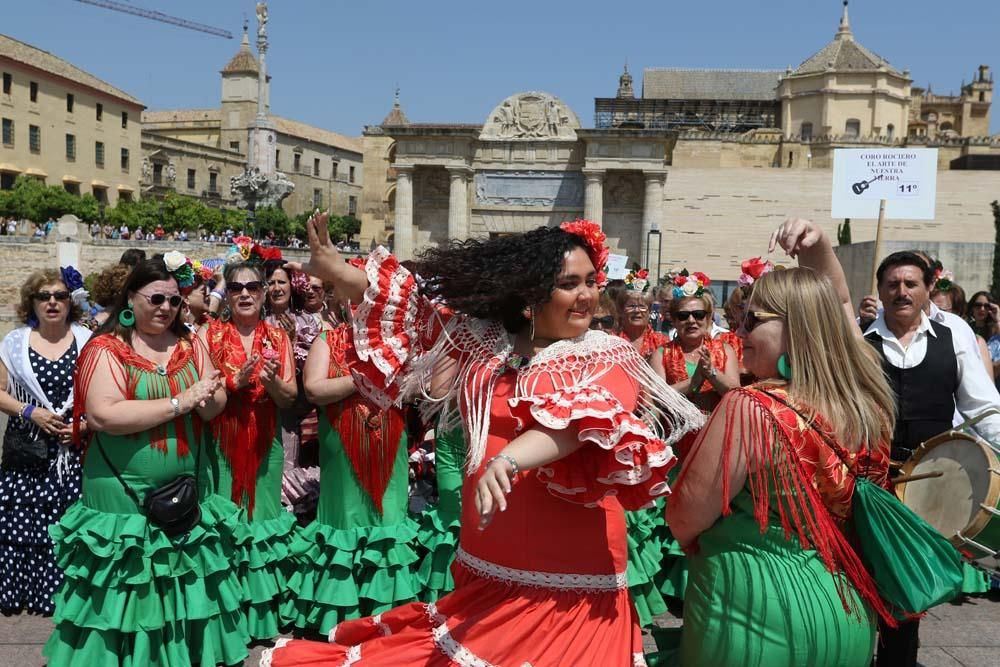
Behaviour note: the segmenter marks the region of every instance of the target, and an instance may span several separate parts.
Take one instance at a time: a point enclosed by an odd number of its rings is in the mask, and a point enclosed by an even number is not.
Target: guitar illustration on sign
[[[864,192],[869,188],[871,184],[878,180],[882,179],[883,175],[879,175],[874,178],[865,181],[861,181],[853,184],[851,187],[852,190],[855,195],[860,195]]]

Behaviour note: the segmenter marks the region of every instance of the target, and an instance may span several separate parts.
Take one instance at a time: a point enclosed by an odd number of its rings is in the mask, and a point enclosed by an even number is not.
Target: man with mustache
[[[891,254],[882,261],[877,270],[878,295],[885,308],[866,329],[865,338],[879,354],[885,371],[896,396],[897,420],[890,455],[895,462],[905,462],[922,442],[952,428],[955,409],[967,418],[976,417],[993,408],[1000,408],[1000,395],[988,377],[976,350],[970,350],[949,327],[929,318],[926,312],[934,273],[925,259],[913,252],[903,251]],[[901,623],[896,631],[881,626],[877,667],[915,666],[918,646],[918,621]],[[1000,415],[990,415],[977,424],[976,429],[982,437],[992,443],[1000,443]]]

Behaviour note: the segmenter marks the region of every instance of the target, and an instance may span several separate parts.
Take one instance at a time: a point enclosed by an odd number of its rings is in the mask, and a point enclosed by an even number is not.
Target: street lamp
[[[660,274],[660,268],[662,253],[662,236],[657,223],[653,223],[646,237],[646,246],[645,265],[647,269],[654,272],[654,284],[658,285]],[[656,240],[656,261],[654,265],[651,261],[651,252],[654,235]]]

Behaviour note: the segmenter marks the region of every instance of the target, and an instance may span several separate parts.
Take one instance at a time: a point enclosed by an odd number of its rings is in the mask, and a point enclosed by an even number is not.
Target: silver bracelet
[[[212,290],[209,295],[217,298],[221,301],[224,301],[224,294],[221,292],[216,290]]]
[[[487,467],[496,460],[500,459],[504,460],[510,464],[512,468],[512,471],[510,477],[512,480],[519,472],[519,467],[516,461],[511,457],[502,453],[496,455],[487,461]]]

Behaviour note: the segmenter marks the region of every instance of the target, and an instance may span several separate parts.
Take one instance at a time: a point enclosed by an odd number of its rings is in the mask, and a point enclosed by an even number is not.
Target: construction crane
[[[228,31],[203,24],[167,15],[158,11],[144,9],[112,0],[75,0],[78,2],[138,16],[188,29],[202,32],[229,39],[233,39],[233,34]]]

